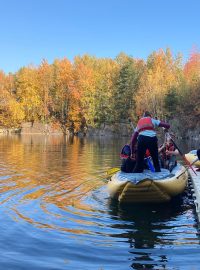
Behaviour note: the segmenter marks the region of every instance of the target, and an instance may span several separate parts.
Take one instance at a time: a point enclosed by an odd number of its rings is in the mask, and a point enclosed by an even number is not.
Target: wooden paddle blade
[[[121,168],[112,168],[110,169],[106,172],[108,176],[111,176],[115,173],[121,170],[119,169]]]

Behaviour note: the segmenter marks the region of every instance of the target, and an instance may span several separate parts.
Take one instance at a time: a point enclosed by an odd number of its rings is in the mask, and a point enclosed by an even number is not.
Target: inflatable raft
[[[177,166],[173,169],[171,173],[166,169],[161,169],[161,172],[153,172],[146,170],[142,173],[125,173],[120,171],[114,174],[109,181],[107,187],[108,187],[108,191],[111,197],[118,200],[121,203],[145,203],[149,202],[154,203],[166,202],[171,200],[171,198],[180,194],[183,192],[187,184],[188,174],[184,166],[177,164]]]
[[[190,153],[185,154],[186,159],[191,163],[193,163],[194,160],[197,159],[197,150],[193,150],[189,152]],[[200,168],[200,160],[198,160],[194,163],[194,167],[195,166],[199,168]]]

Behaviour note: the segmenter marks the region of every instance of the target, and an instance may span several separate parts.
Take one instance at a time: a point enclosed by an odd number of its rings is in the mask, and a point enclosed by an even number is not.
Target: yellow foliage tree
[[[77,123],[78,119],[79,111],[79,106],[78,102],[79,98],[79,94],[74,84],[74,72],[73,67],[71,63],[68,59],[64,58],[63,60],[58,60],[54,61],[53,65],[54,77],[54,87],[51,93],[53,105],[53,115],[58,119],[61,124],[63,129],[66,133],[66,127],[71,125],[71,121]]]
[[[179,61],[177,59],[173,59],[172,55],[169,49],[165,51],[161,50],[150,55],[147,61],[146,67],[144,72],[141,78],[139,86],[139,90],[135,99],[136,101],[136,112],[139,116],[144,110],[148,110],[152,112],[154,116],[158,116],[160,118],[164,118],[165,111],[164,110],[164,98],[166,94],[170,91],[170,89],[178,87],[181,82],[181,73],[176,71],[180,69],[179,65]]]
[[[1,98],[0,103],[0,126],[8,128],[14,127],[18,127],[23,120],[25,115],[20,103],[16,100],[15,91],[13,81],[13,76],[10,74],[6,76],[3,72],[0,72],[0,94]]]
[[[45,123],[49,122],[50,108],[52,105],[52,100],[50,94],[51,90],[53,87],[53,71],[52,66],[48,64],[48,62],[44,59],[37,70],[37,76],[39,92],[39,96],[42,102],[42,107],[41,120]]]
[[[21,105],[24,110],[25,116],[25,121],[32,121],[37,120],[41,117],[40,116],[42,109],[42,100],[40,95],[39,94],[39,86],[38,82],[37,69],[33,67],[25,67],[21,69],[16,73],[15,87],[16,89],[16,95]]]
[[[96,102],[95,104],[96,95],[95,97],[96,89],[96,75],[94,69],[93,69],[95,61],[95,58],[90,57],[86,55],[82,57],[75,57],[74,62],[74,85],[78,92],[80,96],[80,113],[86,120],[89,124],[94,125],[96,108],[95,107]]]

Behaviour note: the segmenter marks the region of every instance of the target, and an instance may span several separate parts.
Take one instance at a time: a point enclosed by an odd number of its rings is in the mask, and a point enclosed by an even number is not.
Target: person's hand
[[[167,133],[170,131],[166,128],[163,128],[164,132]]]
[[[171,153],[170,152],[169,150],[166,150],[166,154],[167,156]]]

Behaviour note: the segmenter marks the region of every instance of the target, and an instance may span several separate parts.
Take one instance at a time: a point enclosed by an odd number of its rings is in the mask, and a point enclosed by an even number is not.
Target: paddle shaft
[[[169,136],[175,147],[176,147],[180,154],[183,159],[186,163],[192,170],[195,174],[196,175],[197,175],[195,171],[190,163],[186,158],[185,156],[177,145],[174,141],[169,133],[168,134]]]
[[[186,172],[190,167],[188,167],[176,178],[178,178]],[[192,165],[200,159],[196,158],[191,164]]]

